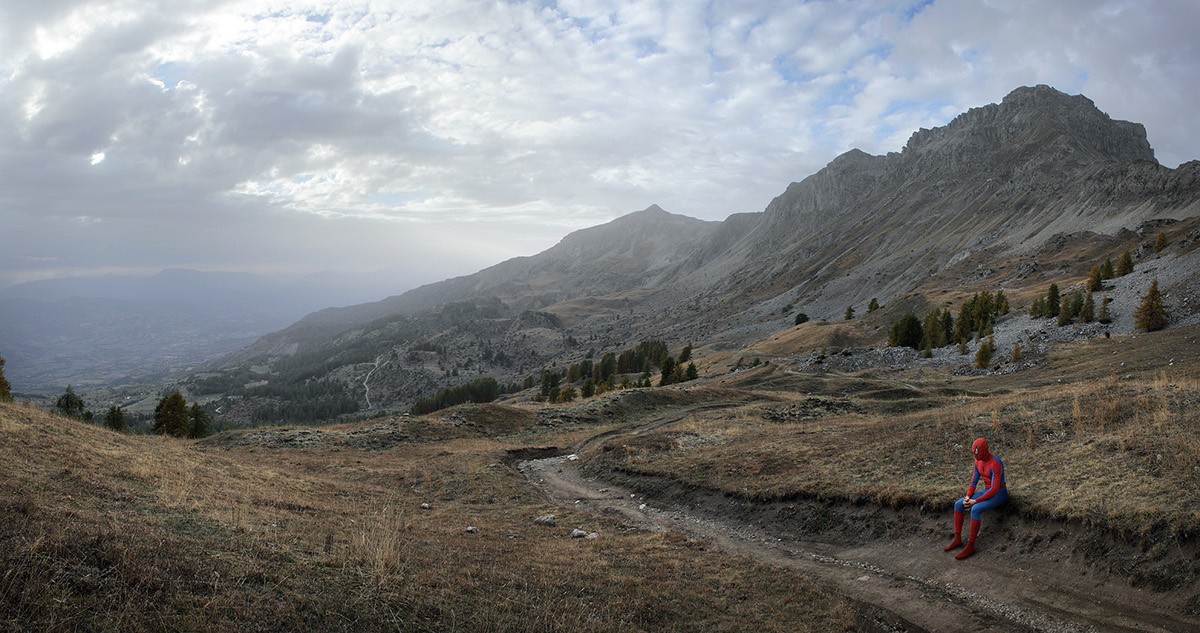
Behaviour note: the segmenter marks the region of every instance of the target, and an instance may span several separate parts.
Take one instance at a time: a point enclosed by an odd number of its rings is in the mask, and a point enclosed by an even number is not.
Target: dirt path
[[[797,539],[776,514],[717,494],[666,493],[649,497],[632,488],[585,475],[576,460],[564,455],[518,462],[517,469],[556,503],[616,516],[633,525],[652,530],[674,529],[726,550],[745,554],[830,586],[855,601],[875,607],[874,630],[989,631],[1169,631],[1200,630],[1200,623],[1161,603],[1152,591],[1137,589],[1066,562],[1070,554],[1065,543],[1033,553],[1001,550],[998,538],[986,543],[987,529],[980,538],[981,552],[967,561],[958,561],[940,549],[949,533],[949,518],[917,517],[921,529],[912,529],[914,519],[910,515],[907,527],[873,539],[826,537],[816,540]],[[610,432],[590,439],[575,447],[576,452],[603,438],[642,433],[683,418],[688,412],[676,411],[619,433]],[[865,527],[890,509],[862,509]],[[1015,519],[1007,519],[1011,533],[1031,529]]]

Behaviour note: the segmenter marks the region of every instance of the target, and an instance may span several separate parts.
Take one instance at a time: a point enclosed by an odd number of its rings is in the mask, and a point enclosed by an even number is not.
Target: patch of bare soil
[[[864,630],[1011,631],[1167,631],[1200,630],[1200,614],[1187,562],[1197,555],[1195,543],[1170,549],[1126,542],[1076,524],[1022,518],[1001,512],[986,516],[975,556],[960,562],[941,549],[951,539],[951,513],[801,499],[767,503],[749,501],[655,477],[635,476],[620,472],[590,473],[573,454],[600,438],[594,438],[572,449],[547,449],[512,455],[524,477],[557,503],[619,517],[642,529],[678,531],[719,548],[746,554],[832,586],[862,605],[858,623]],[[628,433],[638,434],[670,422],[664,418]]]

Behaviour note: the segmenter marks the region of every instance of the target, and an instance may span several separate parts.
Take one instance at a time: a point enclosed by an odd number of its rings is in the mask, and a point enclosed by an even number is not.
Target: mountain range
[[[883,315],[935,305],[946,292],[1006,288],[1015,293],[1085,274],[1093,260],[1124,246],[1138,247],[1148,227],[1195,219],[1200,211],[1200,160],[1169,168],[1157,163],[1142,125],[1110,118],[1083,95],[1068,95],[1047,86],[1017,88],[997,104],[970,109],[943,127],[917,130],[901,151],[878,156],[851,149],[821,170],[789,186],[761,212],[736,214],[721,222],[701,221],[651,206],[603,225],[574,232],[541,254],[512,259],[470,275],[426,285],[381,301],[321,310],[226,357],[219,365],[185,383],[196,394],[221,400],[235,416],[269,419],[297,397],[310,402],[338,399],[337,412],[407,406],[423,395],[483,374],[517,382],[541,369],[624,348],[644,339],[660,339],[675,347],[691,343],[711,351],[735,349],[790,327],[798,311],[814,319],[840,320],[848,306],[864,312],[871,298],[889,307]],[[854,340],[879,342],[884,333],[878,320],[851,333]]]

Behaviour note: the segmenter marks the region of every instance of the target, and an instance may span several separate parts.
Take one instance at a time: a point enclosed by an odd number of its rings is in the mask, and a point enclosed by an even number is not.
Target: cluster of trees
[[[591,357],[568,367],[564,373],[544,368],[539,379],[531,376],[525,380],[524,387],[529,388],[540,384],[540,391],[534,400],[546,402],[570,402],[578,397],[589,398],[618,388],[651,387],[651,376],[654,371],[660,374],[660,386],[689,381],[698,378],[698,370],[691,360],[692,348],[690,344],[684,347],[676,358],[672,356],[665,342],[654,340],[647,340],[618,354],[605,353],[597,364]],[[635,382],[630,382],[629,375],[641,373]],[[619,384],[615,383],[618,376],[622,377]]]
[[[204,438],[212,432],[213,420],[199,403],[194,403],[189,407],[183,395],[177,389],[163,397],[156,406],[154,416],[153,431],[157,434],[168,435],[180,438]]]
[[[991,335],[996,317],[1009,313],[1009,302],[1002,290],[994,293],[985,290],[975,294],[962,305],[956,321],[949,310],[932,309],[922,320],[912,313],[908,313],[893,323],[889,333],[889,346],[904,346],[924,351],[928,357],[934,349],[954,343],[959,343],[961,353],[966,353],[965,344],[974,338],[978,340]]]
[[[508,393],[508,388],[502,386],[493,377],[485,376],[476,379],[468,383],[447,388],[439,391],[433,396],[420,399],[411,409],[412,413],[418,415],[432,412],[467,402],[482,403],[490,402],[504,393]]]
[[[1102,297],[1098,312],[1090,280],[1084,291],[1076,290],[1061,297],[1058,284],[1051,284],[1045,296],[1037,298],[1030,307],[1030,318],[1056,318],[1058,326],[1065,326],[1077,321],[1083,323],[1099,322],[1106,324],[1111,323],[1111,317],[1108,306],[1112,300],[1106,296]],[[1095,268],[1097,274],[1103,274],[1100,268]]]

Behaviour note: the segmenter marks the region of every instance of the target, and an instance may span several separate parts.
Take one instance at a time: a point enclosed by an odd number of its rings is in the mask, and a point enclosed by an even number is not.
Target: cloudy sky
[[[0,285],[39,278],[112,272],[151,273],[169,267],[266,272],[393,269],[405,285],[435,280],[550,247],[565,234],[656,203],[670,211],[710,220],[761,209],[776,195],[851,147],[875,153],[899,150],[914,129],[941,125],[966,108],[998,101],[1016,86],[1042,83],[1089,96],[1112,117],[1143,122],[1160,161],[1169,166],[1200,157],[1200,51],[1196,45],[1200,3],[1188,1],[894,0],[847,2],[374,1],[0,0]]]

